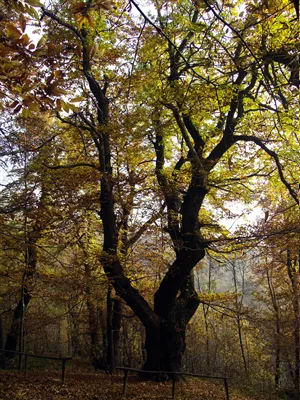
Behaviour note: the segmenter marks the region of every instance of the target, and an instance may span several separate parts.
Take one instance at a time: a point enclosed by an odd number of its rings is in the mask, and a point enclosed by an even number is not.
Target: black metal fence
[[[224,385],[226,400],[230,400],[229,394],[228,377],[218,376],[202,375],[198,374],[182,372],[177,372],[155,371],[144,371],[132,368],[122,367],[116,367],[117,369],[125,371],[124,372],[123,393],[124,397],[126,394],[128,379],[129,372],[134,372],[146,374],[155,374],[159,375],[162,374],[166,374],[170,376],[172,380],[172,399],[174,400],[175,398],[176,380],[176,376],[188,376],[200,378],[205,379],[209,379],[222,380],[224,384]]]
[[[62,385],[65,381],[65,373],[66,365],[67,361],[73,359],[70,357],[59,357],[45,356],[28,353],[13,351],[2,349],[0,349],[0,355],[2,359],[2,368],[6,370],[6,358],[5,354],[8,353],[15,354],[19,355],[20,359],[19,364],[19,368],[21,371],[21,366],[22,364],[21,359],[24,355],[24,364],[25,378],[27,378],[28,366],[28,358],[30,357],[34,358],[45,359],[61,361],[62,374],[61,375]]]

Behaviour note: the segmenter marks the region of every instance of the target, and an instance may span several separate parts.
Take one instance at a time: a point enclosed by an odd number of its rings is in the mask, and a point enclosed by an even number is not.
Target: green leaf
[[[30,6],[37,7],[41,7],[44,5],[38,0],[26,0],[26,3],[30,5]]]

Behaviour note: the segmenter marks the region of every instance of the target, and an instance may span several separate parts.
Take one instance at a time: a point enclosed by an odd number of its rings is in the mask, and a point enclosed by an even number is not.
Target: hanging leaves
[[[91,11],[95,11],[99,12],[102,9],[106,11],[108,11],[112,9],[114,4],[113,1],[107,0],[99,0],[101,1],[96,1],[91,4],[89,4],[82,2],[76,3],[72,5],[72,12],[76,23],[81,29],[84,24],[85,24],[92,27],[94,26],[94,22],[92,17],[90,14]]]
[[[89,14],[88,12],[89,8],[87,4],[82,2],[78,3],[73,4],[72,8],[72,12],[76,23],[81,29],[84,24],[86,24],[92,26],[93,26],[93,22],[92,18]]]

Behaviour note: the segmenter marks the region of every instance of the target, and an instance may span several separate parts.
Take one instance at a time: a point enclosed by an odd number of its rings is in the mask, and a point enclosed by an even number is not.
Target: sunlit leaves
[[[87,26],[94,27],[94,21],[91,12],[94,11],[98,12],[102,9],[108,11],[113,7],[113,1],[107,0],[96,0],[96,1],[89,3],[82,2],[74,3],[72,6],[72,11],[76,24],[80,27],[78,28],[82,28],[85,23]]]

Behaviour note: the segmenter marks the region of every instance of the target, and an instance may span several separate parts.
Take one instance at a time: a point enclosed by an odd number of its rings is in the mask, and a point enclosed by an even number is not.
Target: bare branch
[[[160,216],[162,213],[165,207],[165,203],[163,203],[163,204],[158,212],[152,215],[140,228],[124,245],[125,250],[127,251],[133,244],[137,242],[140,238],[146,231],[152,223],[156,221]]]
[[[54,21],[56,21],[59,25],[64,26],[64,27],[73,31],[80,41],[83,42],[83,39],[79,31],[73,26],[64,21],[60,18],[58,17],[50,11],[47,10],[43,7],[42,6],[43,15],[46,15]]]
[[[273,158],[276,164],[279,175],[282,183],[285,185],[289,192],[292,197],[299,206],[299,200],[297,195],[292,188],[285,178],[283,172],[283,168],[281,164],[278,156],[277,153],[271,150],[264,144],[262,140],[255,136],[238,135],[234,135],[234,140],[235,142],[240,141],[246,141],[255,143],[257,145],[266,152],[269,156]]]
[[[58,24],[65,27],[70,30],[74,32],[76,36],[80,39],[81,42],[83,42],[83,40],[82,36],[78,30],[74,27],[68,23],[64,21],[51,12],[47,10],[43,7],[41,7],[42,11],[43,11],[43,15],[45,15],[49,17],[53,20],[57,22],[58,22]]]
[[[198,74],[194,69],[180,50],[172,41],[163,31],[163,30],[150,20],[147,16],[141,9],[134,0],[130,0],[130,1],[135,7],[138,11],[149,24],[154,27],[157,32],[164,38],[165,38],[170,46],[175,50],[177,55],[181,58],[193,73],[194,75],[207,82],[208,83],[212,83],[210,80]],[[183,47],[184,48],[185,44]]]

